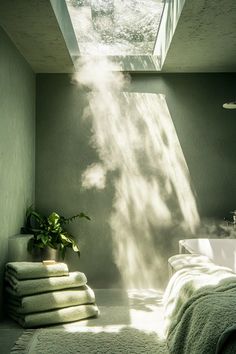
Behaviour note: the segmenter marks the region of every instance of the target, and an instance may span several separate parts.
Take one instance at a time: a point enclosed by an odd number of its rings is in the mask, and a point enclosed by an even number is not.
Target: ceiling
[[[153,56],[127,56],[122,58],[114,57],[117,62],[122,61],[124,70],[130,71],[149,72],[163,72],[236,72],[236,0],[230,0],[166,0],[165,9],[169,9],[166,19],[162,24],[162,36],[157,37],[157,41],[161,54],[156,52]],[[36,73],[66,73],[74,71],[75,58],[79,56],[79,49],[66,5],[64,0],[0,0],[0,24]],[[165,46],[162,44],[165,39]]]
[[[236,0],[223,0],[219,1],[213,0],[186,0],[180,17],[162,68],[162,72],[236,72]]]
[[[40,73],[69,72],[73,71],[73,57],[78,54],[78,47],[72,27],[65,2],[60,0],[0,0],[0,24],[12,40],[18,49],[36,73]]]

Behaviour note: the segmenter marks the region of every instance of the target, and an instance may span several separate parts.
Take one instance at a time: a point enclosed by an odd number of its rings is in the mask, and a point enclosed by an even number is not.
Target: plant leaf
[[[62,241],[66,241],[66,243],[70,243],[71,244],[73,242],[70,237],[69,237],[66,235],[62,233],[60,235]]]
[[[48,219],[48,223],[51,224],[55,225],[59,223],[58,222],[60,218],[60,216],[56,213],[54,212],[50,214],[47,219]]]
[[[86,218],[87,220],[91,220],[91,218],[87,215],[84,213],[82,211],[79,215],[79,218]]]
[[[89,220],[91,220],[89,216],[82,212],[80,212],[80,213],[70,217],[66,218],[63,216],[60,217],[61,221],[60,220],[61,224],[67,224],[71,222],[75,221],[76,218],[85,218]]]
[[[73,251],[78,252],[80,252],[78,245],[74,242],[72,242],[72,247]]]

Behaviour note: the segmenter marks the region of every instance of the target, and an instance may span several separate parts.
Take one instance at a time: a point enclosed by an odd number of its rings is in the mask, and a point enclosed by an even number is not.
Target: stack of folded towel
[[[95,303],[95,296],[93,291],[87,284],[87,279],[84,273],[78,272],[69,272],[67,265],[64,263],[45,264],[41,262],[11,262],[6,264],[6,270],[5,274],[8,314],[25,328],[37,327],[50,324],[71,322],[98,315],[98,309]]]

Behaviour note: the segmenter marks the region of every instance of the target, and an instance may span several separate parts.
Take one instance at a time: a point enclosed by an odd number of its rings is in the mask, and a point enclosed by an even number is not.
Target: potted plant
[[[63,260],[67,249],[70,248],[80,256],[80,250],[78,244],[75,239],[74,236],[64,229],[64,226],[68,224],[78,218],[84,218],[90,220],[89,216],[82,212],[73,216],[67,218],[62,216],[55,212],[53,212],[48,216],[44,216],[34,210],[32,206],[27,209],[26,214],[25,226],[21,228],[21,233],[34,235],[29,242],[29,250],[32,251],[38,249],[41,251],[41,260],[48,257],[47,253],[51,250],[55,250],[59,253]]]

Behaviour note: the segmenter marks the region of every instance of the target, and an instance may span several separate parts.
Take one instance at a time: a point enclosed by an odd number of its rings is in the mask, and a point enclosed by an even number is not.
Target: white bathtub
[[[179,241],[179,253],[195,253],[205,255],[209,258],[216,264],[223,266],[229,267],[236,273],[236,239],[187,239]]]

